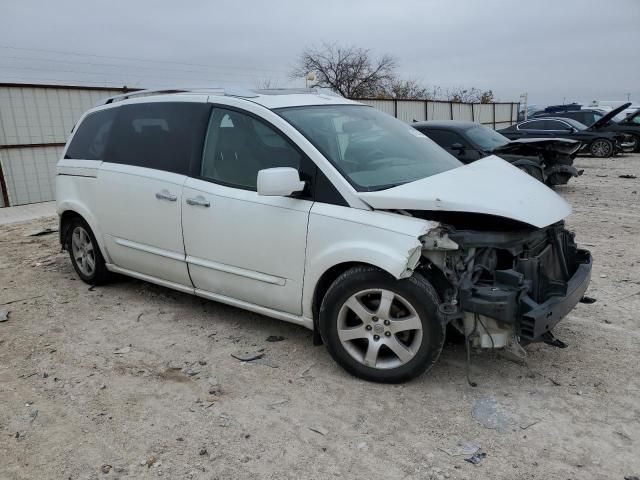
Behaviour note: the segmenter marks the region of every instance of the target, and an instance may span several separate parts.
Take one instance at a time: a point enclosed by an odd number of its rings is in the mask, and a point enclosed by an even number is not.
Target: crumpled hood
[[[394,210],[426,210],[475,213],[492,215],[517,220],[541,228],[562,220],[572,212],[568,203],[552,190],[522,171],[494,155],[463,166],[429,177],[385,190],[359,193],[360,198],[375,209]]]

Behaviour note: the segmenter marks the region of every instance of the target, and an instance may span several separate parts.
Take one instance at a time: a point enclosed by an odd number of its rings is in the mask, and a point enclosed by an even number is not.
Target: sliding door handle
[[[193,198],[188,198],[187,197],[186,202],[188,205],[205,207],[210,207],[210,202],[204,198],[205,197],[199,195]]]
[[[168,190],[164,189],[154,195],[156,196],[155,197],[160,200],[165,200],[169,201],[174,202],[177,200],[177,196],[173,194],[171,194]]]

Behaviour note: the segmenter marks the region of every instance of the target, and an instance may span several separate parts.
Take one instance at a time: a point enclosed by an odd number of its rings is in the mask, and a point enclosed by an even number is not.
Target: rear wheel
[[[606,139],[596,139],[591,143],[590,148],[590,152],[592,156],[599,158],[607,158],[613,155],[613,143]]]
[[[334,360],[350,373],[365,380],[389,383],[402,382],[413,378],[431,368],[439,356],[444,342],[445,328],[438,313],[438,296],[432,285],[421,275],[415,274],[407,279],[397,280],[387,273],[374,267],[363,266],[350,269],[337,278],[323,299],[320,311],[320,331]]]
[[[635,135],[631,134],[633,135],[630,135],[631,139],[630,141],[633,145],[633,152],[640,152],[640,136]]]
[[[70,222],[67,238],[66,247],[69,252],[72,264],[79,277],[86,283],[92,285],[98,285],[106,283],[109,279],[109,272],[106,268],[105,262],[94,235],[86,221],[79,217],[74,217]]]

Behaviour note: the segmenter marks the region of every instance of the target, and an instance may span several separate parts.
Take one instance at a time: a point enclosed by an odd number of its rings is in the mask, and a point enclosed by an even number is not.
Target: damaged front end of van
[[[564,218],[572,211],[567,203],[551,190],[497,157],[489,157],[472,164],[422,180],[380,192],[374,192],[363,195],[374,208],[394,209],[399,213],[430,221],[433,226],[422,238],[422,257],[415,270],[422,273],[436,286],[441,298],[440,313],[443,320],[465,334],[469,347],[504,349],[521,359],[525,356],[522,345],[542,341],[557,346],[564,345],[553,337],[552,330],[576,305],[584,295],[590,283],[592,260],[590,252],[577,247],[573,233],[565,228]],[[501,185],[495,184],[498,177]]]
[[[423,237],[424,270],[437,269],[445,278],[449,288],[444,289],[441,313],[444,319],[465,335],[472,346],[480,348],[505,348],[520,358],[524,356],[521,345],[541,341],[561,346],[560,342],[553,338],[552,329],[571,311],[584,295],[589,285],[593,259],[588,251],[577,247],[573,233],[566,229],[562,221],[544,228],[508,231],[472,230],[443,226]]]

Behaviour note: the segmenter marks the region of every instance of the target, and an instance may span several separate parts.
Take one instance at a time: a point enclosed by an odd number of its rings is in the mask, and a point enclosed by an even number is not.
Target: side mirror
[[[303,191],[305,186],[304,182],[300,180],[299,174],[297,170],[291,167],[276,167],[261,170],[258,172],[257,181],[257,191],[259,195],[266,196],[288,196],[294,193]]]
[[[453,143],[450,148],[453,150],[463,151],[464,150],[464,146],[462,144],[458,143]]]

